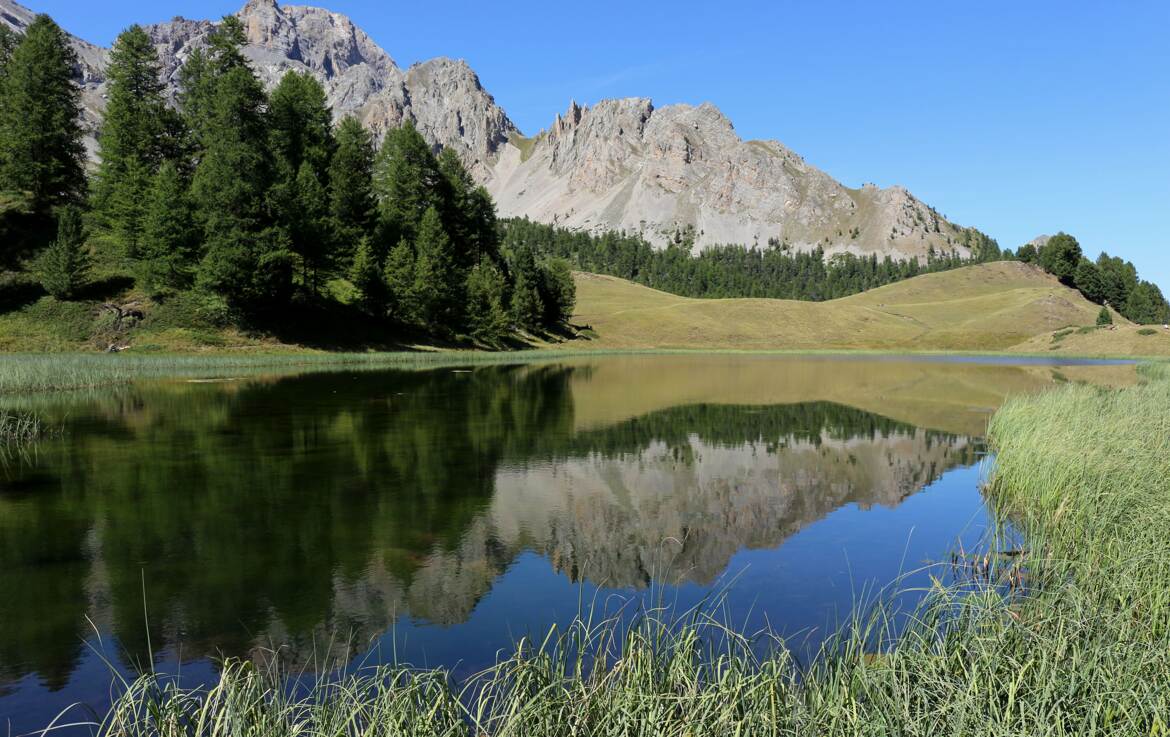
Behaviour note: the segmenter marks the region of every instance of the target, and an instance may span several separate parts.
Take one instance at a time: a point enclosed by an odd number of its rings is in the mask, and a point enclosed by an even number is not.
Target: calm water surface
[[[16,734],[39,728],[71,703],[99,711],[108,703],[112,665],[126,674],[147,666],[181,672],[189,684],[211,681],[222,657],[262,658],[271,651],[296,668],[397,660],[470,674],[526,633],[542,634],[591,605],[609,611],[663,602],[685,608],[719,592],[731,621],[748,629],[768,626],[798,642],[814,643],[848,613],[861,594],[944,557],[957,545],[977,546],[989,523],[978,485],[987,418],[1006,396],[1066,381],[1133,382],[1133,366],[777,357],[663,356],[607,358],[512,366],[323,374],[207,383],[159,382],[93,394],[10,400],[8,405],[35,409],[65,429],[62,436],[0,464],[0,731]]]

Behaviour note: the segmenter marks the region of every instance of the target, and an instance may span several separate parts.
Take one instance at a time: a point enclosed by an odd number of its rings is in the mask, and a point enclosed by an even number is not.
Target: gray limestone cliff
[[[714,244],[779,245],[802,251],[888,255],[896,259],[926,256],[930,252],[968,254],[964,229],[952,224],[901,187],[846,187],[776,141],[742,140],[727,117],[711,104],[656,107],[646,98],[606,100],[588,108],[573,104],[536,136],[524,137],[465,62],[438,57],[404,69],[348,17],[321,8],[279,5],[273,0],[251,0],[238,12],[249,42],[243,51],[262,80],[271,88],[288,71],[308,72],[322,81],[336,116],[354,114],[378,136],[410,119],[433,146],[455,148],[477,180],[489,188],[503,216],[519,216],[595,233],[616,229],[639,234],[659,246],[682,241],[697,249]],[[214,29],[213,21],[177,19],[144,27],[156,43],[170,95],[177,94],[180,66]],[[74,37],[80,63],[76,76],[82,88],[89,151],[94,155],[104,102],[108,51]],[[34,14],[11,0],[0,0],[0,21],[20,31]]]

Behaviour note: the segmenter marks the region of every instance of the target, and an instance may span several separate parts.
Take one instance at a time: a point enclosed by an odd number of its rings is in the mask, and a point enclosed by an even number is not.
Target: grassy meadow
[[[996,512],[1024,535],[1025,547],[978,556],[956,583],[943,584],[941,575],[896,638],[888,611],[879,605],[863,611],[809,663],[803,663],[768,634],[738,634],[710,614],[651,612],[632,623],[582,621],[541,641],[522,641],[488,670],[457,684],[443,671],[391,667],[363,670],[292,691],[282,686],[281,675],[249,662],[228,662],[218,683],[189,689],[149,674],[120,687],[120,698],[93,728],[102,735],[528,735],[900,735],[1166,735],[1170,724],[1170,494],[1170,366],[1143,366],[1143,382],[1121,390],[1075,384],[1009,400],[993,417],[990,433],[998,458],[986,493]]]
[[[1040,334],[1014,348],[1022,353],[1061,355],[1123,355],[1139,357],[1170,357],[1170,330],[1157,326],[1123,325],[1108,328],[1086,327],[1074,329],[1065,328],[1048,333]]]
[[[695,299],[669,294],[614,277],[576,273],[577,303],[571,322],[577,328],[562,335],[528,336],[511,348],[563,350],[915,351],[1003,352],[1048,355],[1153,356],[1170,355],[1170,333],[1132,325],[1114,313],[1117,330],[1093,330],[1099,308],[1036,267],[1016,262],[995,262],[924,275],[845,298],[823,302],[765,299]],[[424,335],[402,335],[388,341],[383,329],[344,307],[324,316],[305,309],[269,329],[247,331],[210,322],[192,297],[157,304],[131,289],[116,300],[142,306],[146,317],[128,330],[118,330],[99,299],[65,302],[46,296],[21,300],[0,314],[0,351],[11,353],[102,352],[113,344],[135,354],[252,354],[398,352],[422,349],[468,349],[472,344],[432,346]]]
[[[1071,326],[1094,325],[1099,308],[1039,269],[1019,262],[996,262],[925,275],[826,303],[765,299],[690,299],[662,292],[613,277],[577,274],[577,308],[572,322],[590,327],[596,346],[722,349],[827,349],[995,351],[1023,352],[1016,347],[1036,336]],[[1124,351],[1105,344],[1094,346],[1093,353],[1123,355]],[[1047,353],[1047,345],[1031,349],[1034,353]],[[1120,325],[1125,319],[1113,316]]]

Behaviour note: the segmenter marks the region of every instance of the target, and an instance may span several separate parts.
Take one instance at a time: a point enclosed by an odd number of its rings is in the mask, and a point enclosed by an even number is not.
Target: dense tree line
[[[312,306],[331,298],[349,302],[374,318],[444,336],[464,335],[493,344],[518,329],[539,331],[557,326],[571,314],[575,295],[569,267],[522,247],[501,248],[494,204],[450,149],[436,153],[409,122],[388,133],[380,148],[358,120],[346,117],[335,126],[323,87],[312,76],[289,72],[269,94],[245,60],[243,27],[229,15],[181,68],[178,107],[166,103],[157,54],[148,35],[136,25],[120,34],[111,52],[107,109],[99,139],[99,162],[91,182],[86,180],[79,117],[79,91],[70,76],[77,61],[63,32],[43,14],[30,25],[23,39],[0,35],[0,182],[4,215],[0,228],[39,217],[60,231],[49,246],[42,226],[35,271],[48,292],[61,299],[74,297],[86,282],[91,254],[132,274],[139,288],[160,301],[181,293],[197,294],[205,311],[223,321],[262,322],[282,316],[291,304]],[[12,242],[36,240],[33,228]],[[20,264],[22,254],[13,253],[7,263]]]
[[[1073,236],[1059,232],[1039,247],[1030,243],[1019,248],[1017,256],[1021,261],[1037,264],[1069,286],[1075,288],[1090,301],[1111,307],[1131,321],[1142,324],[1170,323],[1170,305],[1157,285],[1140,279],[1133,264],[1118,257],[1112,257],[1103,251],[1095,262],[1085,256],[1079,243]]]
[[[819,247],[810,252],[796,252],[775,240],[763,248],[734,245],[710,247],[695,255],[685,237],[659,250],[637,235],[610,233],[598,236],[518,219],[503,221],[504,242],[515,247],[529,247],[539,253],[566,260],[579,270],[616,276],[678,295],[703,298],[762,297],[820,301],[846,296],[925,273],[951,269],[972,263],[953,252],[944,254],[929,253],[925,263],[916,259],[896,261],[890,257],[858,256],[844,252],[827,257]]]

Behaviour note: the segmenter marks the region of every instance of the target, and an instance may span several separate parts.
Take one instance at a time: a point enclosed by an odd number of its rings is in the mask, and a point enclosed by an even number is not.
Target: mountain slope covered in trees
[[[36,298],[27,281],[31,275],[58,303],[129,292],[136,306],[106,305],[119,324],[146,319],[140,303],[146,299],[194,324],[279,329],[306,317],[319,320],[363,321],[385,336],[415,332],[428,338],[496,345],[520,334],[555,329],[572,310],[573,286],[566,264],[539,259],[530,249],[500,250],[492,198],[471,177],[452,148],[436,154],[410,122],[392,130],[376,151],[372,134],[351,116],[335,126],[324,88],[312,75],[289,71],[269,94],[243,53],[246,35],[239,19],[228,16],[183,64],[177,106],[168,104],[156,49],[148,33],[135,25],[121,34],[109,58],[106,108],[99,145],[99,161],[91,179],[86,177],[79,119],[80,94],[70,77],[78,59],[63,31],[46,15],[31,20],[19,41],[6,31],[0,38],[0,174],[5,190],[0,219],[8,293]],[[55,225],[57,237],[45,248]]]

